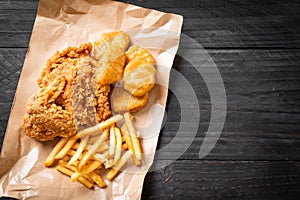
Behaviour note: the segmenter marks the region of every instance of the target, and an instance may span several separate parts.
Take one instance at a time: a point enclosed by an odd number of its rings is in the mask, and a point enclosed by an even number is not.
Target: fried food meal
[[[153,87],[155,83],[155,75],[154,60],[149,51],[138,46],[131,46],[126,53],[125,51],[130,42],[129,35],[119,30],[118,32],[104,33],[101,38],[92,45],[91,43],[84,44],[78,47],[69,47],[60,52],[56,52],[48,61],[37,82],[40,88],[27,106],[27,112],[24,118],[24,122],[23,126],[26,135],[42,141],[51,140],[58,136],[63,137],[69,137],[76,134],[77,130],[83,129],[106,119],[111,116],[109,97],[108,97],[111,90],[111,84],[117,83],[123,77],[124,90],[116,89],[115,95],[112,95],[113,110],[118,113],[131,112],[136,112],[146,105],[148,98],[148,93]],[[90,96],[93,92],[96,96]]]
[[[58,164],[55,168],[60,172],[70,177],[73,182],[78,181],[88,188],[92,188],[96,185],[102,188],[106,187],[107,185],[100,174],[104,169],[105,178],[111,182],[131,157],[133,159],[136,166],[140,166],[142,159],[142,153],[139,139],[132,121],[132,117],[128,112],[123,115],[116,115],[100,123],[93,127],[88,128],[81,131],[75,136],[68,138],[62,138],[51,151],[44,163],[45,167],[51,167],[57,160]],[[124,122],[121,129],[117,127],[115,123],[120,121],[124,118]]]
[[[110,105],[108,97],[110,90],[110,84],[118,81],[123,75],[123,70],[125,63],[125,51],[129,43],[129,36],[125,33],[120,31],[104,34],[103,33],[102,38],[94,43],[93,56],[91,55],[92,47],[91,43],[84,44],[79,47],[69,47],[60,52],[57,52],[47,61],[46,68],[44,68],[38,81],[40,89],[34,96],[32,100],[27,107],[27,113],[24,119],[23,129],[27,135],[42,141],[51,140],[58,136],[67,137],[74,135],[77,128],[88,126],[92,123],[84,122],[84,120],[76,120],[73,115],[88,119],[93,116],[87,113],[91,114],[92,110],[86,107],[85,102],[92,102],[85,98],[90,98],[91,91],[95,91],[94,103],[97,120],[94,123],[103,121],[111,115]],[[80,73],[85,66],[89,66],[96,72],[88,72]],[[95,83],[85,83],[85,81],[91,79],[91,74],[96,74]],[[95,84],[93,90],[91,84]],[[53,91],[56,95],[52,95]],[[78,111],[77,107],[81,108]]]
[[[23,128],[26,135],[41,141],[52,140],[56,137],[61,137],[60,141],[55,146],[44,163],[47,168],[56,164],[56,170],[70,177],[72,181],[78,181],[88,188],[92,188],[96,185],[102,188],[106,187],[106,183],[100,174],[101,171],[105,170],[107,180],[112,180],[124,166],[131,157],[136,166],[140,166],[142,161],[142,150],[138,134],[132,121],[134,117],[131,113],[139,111],[147,104],[149,91],[155,86],[155,75],[154,60],[149,51],[138,46],[131,46],[126,53],[131,38],[124,32],[119,31],[103,34],[99,41],[88,43],[75,47],[69,47],[61,51],[56,52],[47,62],[46,67],[42,70],[41,77],[37,80],[39,89],[27,105],[27,112],[24,118]],[[122,122],[121,128],[116,126]],[[112,114],[111,107],[116,114]]]

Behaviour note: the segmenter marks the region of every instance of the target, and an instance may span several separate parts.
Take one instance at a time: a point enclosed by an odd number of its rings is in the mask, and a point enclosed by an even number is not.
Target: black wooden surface
[[[300,68],[300,5],[298,1],[256,0],[191,0],[187,1],[179,0],[166,0],[160,1],[140,0],[138,1],[123,1],[137,5],[183,15],[184,21],[182,32],[194,39],[206,49],[216,64],[223,78],[227,96],[227,113],[226,122],[220,139],[210,154],[203,159],[198,159],[198,153],[209,124],[211,105],[210,98],[204,81],[190,64],[180,56],[176,56],[173,67],[187,78],[197,95],[200,106],[201,116],[197,134],[188,150],[177,160],[170,165],[160,170],[148,173],[145,180],[142,196],[143,199],[285,199],[296,199],[300,194]],[[2,143],[6,128],[10,110],[30,38],[38,4],[38,0],[0,0],[0,111],[0,143]],[[176,134],[180,120],[180,109],[192,109],[193,105],[186,103],[180,108],[175,95],[170,93],[168,98],[166,122],[160,134],[158,149],[167,145]],[[180,51],[188,51],[195,54],[197,59],[197,48],[194,44],[180,43]],[[157,163],[171,160],[166,156],[154,161]],[[181,150],[175,147],[172,152],[166,152],[171,155]],[[170,83],[177,82],[171,73]],[[186,142],[186,138],[181,138],[179,146]],[[186,129],[187,136],[192,129]],[[183,119],[183,123],[192,123]],[[218,105],[221,110],[223,105]]]

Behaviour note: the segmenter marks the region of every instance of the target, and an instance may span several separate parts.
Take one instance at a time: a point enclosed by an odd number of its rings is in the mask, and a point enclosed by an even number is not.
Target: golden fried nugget
[[[155,75],[156,71],[153,65],[151,64],[144,64],[137,62],[136,62],[130,66],[130,71],[129,69],[125,71],[123,80],[124,82],[124,88],[128,91],[133,95],[138,97],[142,97],[143,96],[147,93],[154,87],[155,83]]]
[[[156,70],[154,66],[154,60],[152,56],[149,51],[140,47],[136,46],[133,46],[129,48],[130,49],[126,52],[126,56],[127,64],[124,70],[124,75],[123,80],[124,84],[124,88],[133,95],[138,97],[142,97],[143,96],[147,93],[154,87],[155,83],[155,76]]]
[[[132,45],[126,52],[126,63],[128,64],[130,61],[143,60],[144,63],[155,64],[154,58],[153,57],[150,52],[146,49],[140,47],[136,45]]]
[[[96,81],[100,83],[100,85],[104,85],[111,84],[118,82],[122,77],[126,58],[125,55],[125,51],[130,41],[129,35],[124,32],[120,31],[118,32],[114,32],[110,33],[102,34],[102,38],[94,43],[94,49],[93,53],[95,59],[91,61],[92,65],[96,67]]]
[[[111,102],[112,108],[115,112],[119,113],[130,112],[136,112],[138,111],[145,106],[148,100],[148,93],[141,97],[137,97],[133,96],[125,90],[122,88],[115,87],[111,95]]]

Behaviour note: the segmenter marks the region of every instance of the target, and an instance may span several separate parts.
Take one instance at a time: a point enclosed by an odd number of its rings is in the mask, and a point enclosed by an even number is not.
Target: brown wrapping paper
[[[179,44],[179,39],[182,23],[182,16],[161,12],[114,1],[86,0],[40,0],[38,11],[25,61],[12,108],[0,158],[0,196],[9,196],[21,199],[140,199],[141,195],[144,177],[152,163],[165,108],[170,69]],[[77,46],[84,43],[98,40],[102,32],[121,30],[126,32],[130,35],[132,44],[136,44],[149,49],[155,58],[157,71],[157,84],[149,95],[149,101],[146,107],[136,114],[135,124],[141,135],[141,142],[143,153],[143,163],[142,167],[137,167],[129,161],[122,172],[112,182],[105,180],[108,188],[102,189],[97,187],[92,191],[77,182],[71,182],[70,178],[59,173],[53,168],[47,168],[42,164],[52,148],[57,141],[41,142],[35,140],[24,135],[22,128],[22,120],[26,110],[26,105],[29,99],[38,89],[36,82],[47,60],[55,51],[64,49],[69,46]]]

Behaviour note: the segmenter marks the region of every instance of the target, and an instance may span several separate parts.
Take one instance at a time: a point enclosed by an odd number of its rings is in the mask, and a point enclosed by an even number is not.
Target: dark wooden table
[[[176,56],[173,67],[187,78],[197,95],[200,106],[200,120],[197,134],[192,143],[187,150],[181,157],[164,168],[147,174],[141,199],[298,199],[300,194],[300,57],[300,6],[299,1],[293,0],[288,1],[268,0],[163,0],[159,1],[149,0],[138,1],[122,1],[141,6],[183,15],[184,21],[182,32],[194,39],[205,48],[216,64],[223,78],[227,96],[227,113],[225,125],[221,136],[214,148],[205,158],[199,160],[198,153],[210,121],[212,105],[222,109],[225,105],[215,105],[211,102],[205,82],[197,73],[190,63],[180,56]],[[24,59],[28,46],[38,4],[38,0],[0,0],[0,111],[0,144],[4,137],[10,110]],[[160,134],[158,148],[165,147],[176,134],[181,117],[181,112],[176,96],[170,92],[168,99],[166,122]],[[188,51],[192,53],[196,47],[189,44],[180,43],[180,51]],[[169,161],[167,156],[154,161],[157,162]],[[172,74],[170,82],[177,82]],[[180,143],[184,144],[187,138],[183,137]],[[190,105],[186,104],[184,109],[188,109]]]

